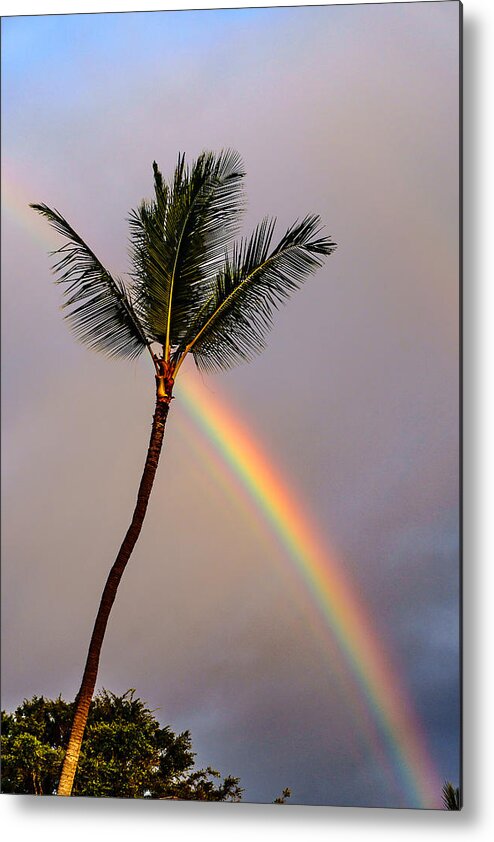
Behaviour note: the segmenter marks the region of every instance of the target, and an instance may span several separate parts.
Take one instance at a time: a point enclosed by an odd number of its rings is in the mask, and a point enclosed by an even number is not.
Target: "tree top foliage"
[[[176,735],[169,726],[161,727],[151,710],[130,690],[120,697],[103,689],[92,701],[73,791],[74,796],[172,799],[210,801],[240,801],[242,796],[239,778],[231,776],[223,777],[213,768],[194,769],[195,757],[189,730]],[[2,711],[2,792],[47,795],[55,794],[71,726],[74,704],[66,702],[60,697],[54,700],[35,695],[24,702],[12,713]]]

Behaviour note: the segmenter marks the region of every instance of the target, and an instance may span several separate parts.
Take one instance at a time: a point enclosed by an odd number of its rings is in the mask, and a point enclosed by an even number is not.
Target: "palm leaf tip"
[[[152,164],[155,181],[162,185],[163,182],[162,175],[159,169],[156,161],[153,161],[153,164]]]
[[[90,347],[111,356],[136,358],[149,343],[142,324],[135,309],[130,295],[121,279],[113,277],[104,267],[92,251],[61,214],[44,204],[32,203],[31,207],[45,217],[56,232],[63,236],[65,241],[61,247],[50,254],[57,257],[52,268],[56,276],[56,282],[63,285],[65,300],[63,306],[66,318],[78,339]]]

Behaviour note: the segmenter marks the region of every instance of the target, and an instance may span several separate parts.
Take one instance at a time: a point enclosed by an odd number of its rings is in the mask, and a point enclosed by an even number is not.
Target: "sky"
[[[387,5],[28,17],[2,20],[2,707],[12,709],[26,696],[76,695],[101,589],[130,518],[149,434],[155,379],[148,361],[110,361],[77,344],[60,315],[60,290],[53,284],[47,251],[60,243],[26,204],[39,200],[59,209],[111,270],[127,272],[127,214],[152,188],[152,160],[169,176],[181,150],[192,160],[202,149],[236,148],[247,166],[245,233],[265,214],[277,216],[279,234],[297,218],[316,211],[339,248],[278,314],[265,352],[250,364],[204,379],[203,389],[241,421],[317,528],[330,560],[338,558],[417,721],[438,780],[459,778],[458,139],[458,3],[440,2]],[[350,669],[347,682],[339,675],[334,635],[263,512],[237,492],[238,478],[211,465],[214,448],[178,392],[168,421],[164,450],[144,529],[121,585],[105,641],[97,686],[121,693],[131,687],[175,730],[191,729],[198,762],[241,777],[247,801],[270,802],[288,785],[294,803],[368,806],[416,806],[412,785],[407,790],[391,743],[379,729],[374,741],[365,722],[374,716]],[[192,362],[180,371],[184,384],[195,382]]]

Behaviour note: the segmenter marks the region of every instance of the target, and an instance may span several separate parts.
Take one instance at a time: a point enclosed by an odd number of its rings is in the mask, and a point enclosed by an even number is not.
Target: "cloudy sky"
[[[420,724],[439,780],[459,776],[458,587],[458,2],[13,18],[2,20],[2,164],[3,520],[2,707],[10,709],[33,693],[74,698],[100,593],[130,516],[146,448],[154,399],[154,377],[148,361],[111,362],[77,345],[60,315],[60,291],[52,284],[47,251],[60,243],[26,204],[38,200],[60,209],[111,270],[127,271],[127,213],[152,190],[152,159],[169,175],[181,150],[192,158],[205,148],[236,147],[246,164],[246,233],[265,213],[278,217],[280,234],[295,218],[317,211],[339,249],[278,315],[265,352],[255,362],[204,381],[212,396],[223,400],[262,447],[316,523],[330,554],[336,551]],[[124,577],[105,640],[98,685],[120,693],[133,686],[167,724],[191,731],[199,762],[242,777],[246,800],[268,802],[289,785],[294,803],[414,806],[416,796],[404,786],[392,747],[382,734],[372,743],[351,702],[366,703],[357,685],[341,680],[333,660],[330,630],[317,615],[306,587],[260,512],[243,504],[226,472],[221,481],[210,467],[211,446],[176,398],[169,419],[163,457],[143,533]],[[183,381],[195,373],[184,365]]]

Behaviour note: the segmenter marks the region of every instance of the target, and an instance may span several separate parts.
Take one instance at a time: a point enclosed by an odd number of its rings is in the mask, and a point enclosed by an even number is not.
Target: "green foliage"
[[[442,799],[443,805],[446,810],[461,810],[461,800],[459,787],[455,788],[451,782],[445,781],[442,788]]]
[[[139,798],[146,797],[209,801],[240,801],[242,792],[238,778],[230,776],[223,778],[213,769],[195,770],[191,738],[188,730],[177,735],[168,727],[161,728],[152,711],[130,690],[121,697],[103,690],[92,702],[72,795],[104,797]],[[55,794],[71,726],[74,704],[60,699],[52,700],[35,696],[18,707],[14,713],[2,712],[2,791],[6,793]]]

